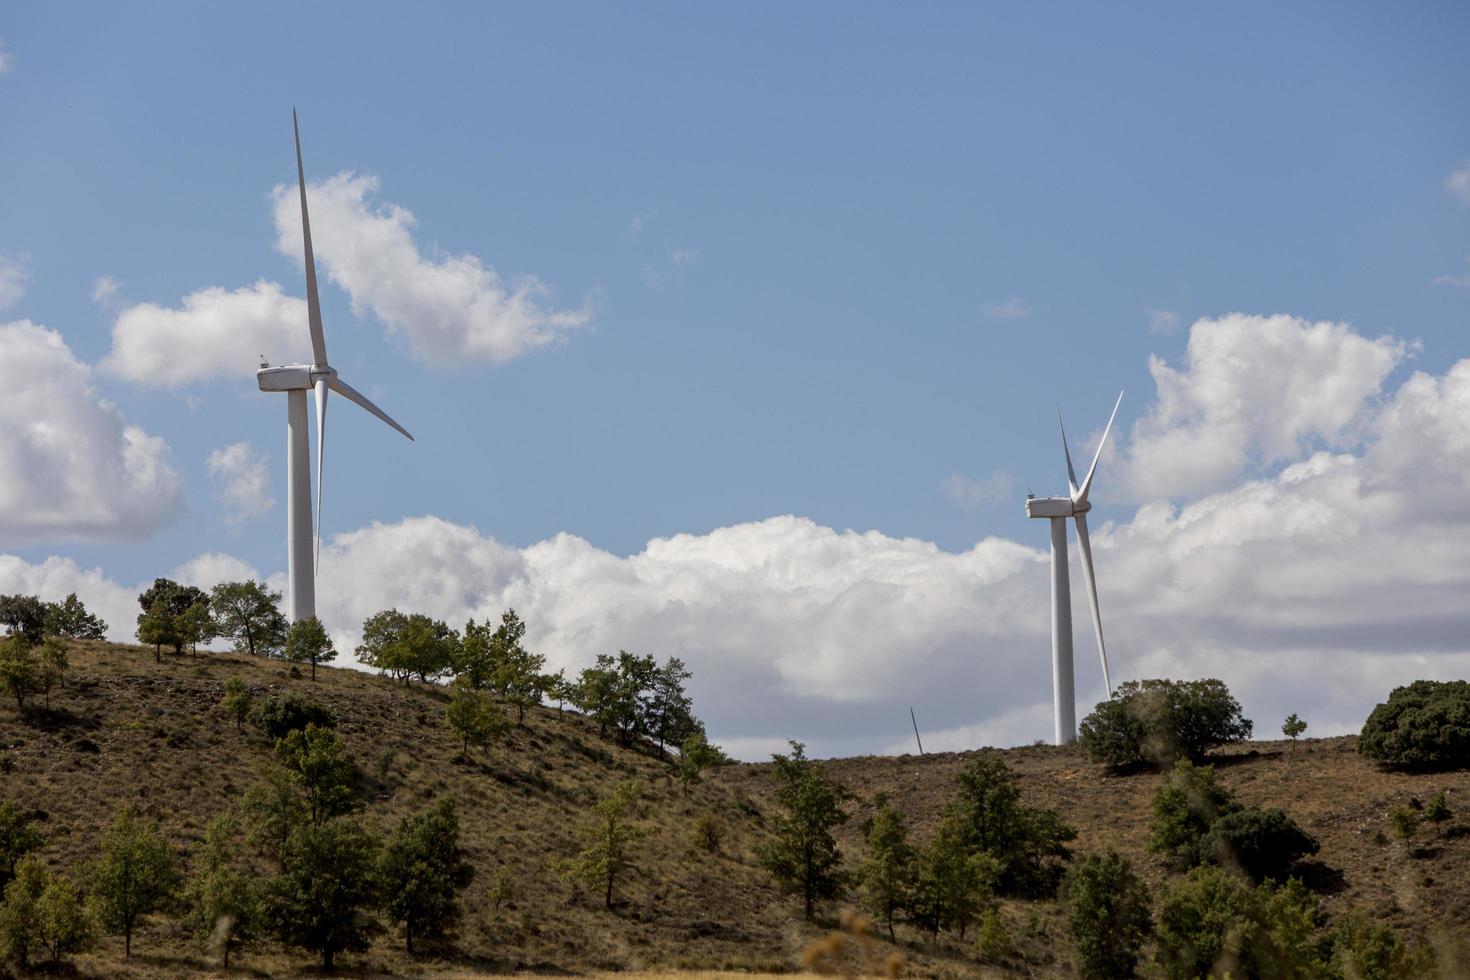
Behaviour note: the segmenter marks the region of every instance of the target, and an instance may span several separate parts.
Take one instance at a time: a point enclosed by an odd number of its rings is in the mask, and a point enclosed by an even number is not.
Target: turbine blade
[[[316,482],[317,498],[315,532],[314,569],[319,567],[319,557],[321,534],[322,493],[323,483],[326,409],[329,389],[327,379],[321,377],[315,381],[314,389],[317,419],[317,477]]]
[[[1074,502],[1079,503],[1086,502],[1099,460],[1124,393],[1121,390],[1095,454],[1094,459],[1080,488],[1074,495]]]
[[[348,385],[339,378],[334,378],[331,382],[331,389],[342,395],[376,416],[414,442],[414,437],[404,428],[364,396]]]
[[[1100,617],[1100,612],[1088,530],[1084,512],[1074,515],[1083,572],[1099,651],[1105,685],[1109,699],[1112,693],[1108,663]]]
[[[1075,499],[1078,493],[1078,487],[1066,436],[1059,405],[1057,411],[1059,426],[1067,465],[1070,495]]]
[[[295,133],[296,159],[298,171],[298,183],[301,207],[309,320],[314,366],[324,368],[328,365],[321,315],[318,290],[304,181],[304,173],[296,112],[293,107],[293,129]]]

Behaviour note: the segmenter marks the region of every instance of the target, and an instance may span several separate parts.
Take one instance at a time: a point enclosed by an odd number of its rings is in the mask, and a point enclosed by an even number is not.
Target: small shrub
[[[1240,808],[1228,792],[1218,784],[1213,766],[1196,766],[1185,760],[1180,760],[1166,776],[1153,798],[1153,814],[1149,850],[1163,854],[1176,868],[1191,868],[1202,861],[1201,842],[1219,817]]]
[[[1086,855],[1069,870],[1064,885],[1069,927],[1079,974],[1088,980],[1103,980],[1134,975],[1143,943],[1151,930],[1150,902],[1147,888],[1126,859],[1111,851],[1104,855]]]
[[[1423,812],[1423,819],[1438,827],[1454,815],[1447,803],[1446,792],[1441,789],[1430,801],[1426,806]]]
[[[309,724],[322,728],[335,728],[335,720],[329,709],[293,694],[270,696],[251,713],[251,719],[267,738],[273,741],[283,738],[290,732],[304,730]]]
[[[695,819],[692,832],[692,838],[694,845],[700,849],[710,853],[715,853],[719,851],[722,843],[723,830],[715,815],[709,812],[703,812]]]
[[[977,958],[984,964],[997,965],[1008,959],[1014,951],[1014,945],[998,909],[990,908],[982,915],[979,926],[976,947]]]
[[[1194,681],[1148,680],[1126,682],[1084,719],[1080,727],[1079,741],[1092,760],[1118,769],[1145,764],[1164,770],[1181,757],[1200,762],[1210,748],[1243,740],[1251,736],[1253,724],[1242,716],[1241,708],[1221,680],[1207,679]]]
[[[1389,925],[1374,925],[1357,913],[1346,915],[1331,932],[1332,965],[1341,975],[1359,980],[1410,980],[1433,975],[1435,957],[1433,947],[1422,945],[1411,947]]]
[[[1400,805],[1393,808],[1388,812],[1388,823],[1393,836],[1401,840],[1407,841],[1413,838],[1417,832],[1419,824],[1419,815],[1412,807]]]
[[[1279,808],[1263,809],[1250,807],[1236,810],[1217,819],[1201,842],[1201,855],[1203,859],[1228,867],[1238,867],[1253,880],[1258,882],[1270,878],[1284,881],[1296,860],[1318,852],[1318,842]]]
[[[1376,706],[1364,724],[1358,743],[1359,753],[1388,767],[1428,771],[1470,767],[1470,681],[1439,682],[1419,680],[1407,686],[1394,689],[1386,702]]]
[[[1308,724],[1300,719],[1295,713],[1291,713],[1285,720],[1282,727],[1282,733],[1294,742],[1307,729]]]

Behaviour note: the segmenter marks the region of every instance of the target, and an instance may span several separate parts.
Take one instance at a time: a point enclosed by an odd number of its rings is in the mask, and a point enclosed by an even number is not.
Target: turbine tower
[[[1058,417],[1068,474],[1070,494],[1065,497],[1027,497],[1026,506],[1027,517],[1049,519],[1051,523],[1052,587],[1051,591],[1053,676],[1055,745],[1066,744],[1076,739],[1073,640],[1067,546],[1066,520],[1070,517],[1075,520],[1078,543],[1105,684],[1109,697],[1112,693],[1098,601],[1086,515],[1091,508],[1088,498],[1101,453],[1122,398],[1121,391],[1086,476],[1079,486],[1073,467],[1059,408]]]
[[[287,535],[290,617],[292,621],[315,616],[315,562],[319,552],[326,407],[329,391],[346,397],[412,440],[410,433],[360,393],[342,381],[328,363],[322,323],[309,222],[299,134],[295,110],[292,111],[302,218],[309,326],[314,363],[269,367],[264,361],[256,374],[260,391],[287,392]],[[314,391],[317,425],[316,483],[317,487],[315,545],[313,539],[306,391]]]

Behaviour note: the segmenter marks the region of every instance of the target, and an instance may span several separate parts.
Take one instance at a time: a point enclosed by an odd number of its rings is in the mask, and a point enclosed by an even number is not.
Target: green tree
[[[355,822],[347,819],[333,819],[317,825],[308,824],[292,829],[282,853],[283,871],[268,885],[266,906],[269,923],[281,941],[320,954],[323,970],[332,971],[338,952],[364,948],[379,926],[369,911],[378,905],[379,895],[376,868],[379,840]]]
[[[1281,885],[1269,881],[1253,889],[1236,874],[1208,865],[1196,869],[1166,892],[1159,917],[1156,960],[1163,976],[1175,980],[1193,980],[1198,977],[1231,975],[1239,978],[1320,977],[1327,976],[1326,943],[1320,930],[1321,914],[1316,900],[1296,878]]]
[[[446,720],[455,733],[462,739],[463,751],[468,754],[470,746],[486,747],[507,729],[508,723],[501,711],[484,692],[457,684],[446,710]]]
[[[285,646],[288,624],[279,607],[283,595],[256,581],[221,582],[211,590],[209,604],[219,636],[232,639],[236,652],[270,657],[277,655]]]
[[[760,862],[774,877],[782,894],[801,893],[805,918],[813,919],[817,902],[835,897],[845,881],[840,868],[841,856],[833,831],[850,817],[843,805],[852,798],[847,789],[829,775],[824,766],[807,758],[803,743],[790,741],[791,755],[773,754],[773,772],[777,786],[775,796],[782,810],[774,820],[774,839],[759,851]]]
[[[263,849],[279,862],[283,857],[292,829],[305,822],[306,808],[296,781],[284,768],[268,767],[263,770],[260,779],[248,788],[241,802],[241,810],[246,822],[247,838],[253,846]]]
[[[609,726],[613,727],[624,744],[629,744],[636,738],[650,736],[651,713],[650,704],[659,668],[653,657],[620,651],[616,658],[598,654],[594,666],[583,671],[578,681],[577,705],[597,720],[604,736]]]
[[[972,849],[968,840],[967,828],[955,814],[950,813],[941,821],[938,831],[928,844],[918,851],[908,905],[909,916],[916,926],[929,932],[936,940],[941,929],[953,929],[963,939],[969,924],[982,914],[991,903],[1002,866],[992,855]]]
[[[64,683],[65,672],[69,664],[65,643],[54,637],[46,637],[40,648],[40,654],[36,661],[34,689],[40,691],[45,699],[46,709],[50,709],[49,696],[51,689]]]
[[[619,783],[608,797],[594,806],[599,818],[581,832],[586,844],[574,860],[558,864],[563,876],[603,890],[605,907],[612,908],[616,882],[638,866],[634,850],[638,841],[649,835],[653,830],[633,822],[639,815],[643,789],[635,779]]]
[[[700,781],[703,770],[726,764],[730,761],[728,756],[717,746],[709,742],[703,730],[701,729],[693,732],[685,738],[680,748],[679,761],[679,777],[686,793],[691,785]]]
[[[1053,811],[1022,806],[1016,776],[997,753],[990,752],[973,759],[956,777],[960,793],[948,809],[962,828],[969,851],[990,855],[1001,867],[997,887],[1001,894],[1025,897],[1050,896],[1055,890],[1071,853],[1065,843],[1075,838],[1077,832],[1062,822]]]
[[[1425,807],[1423,814],[1424,819],[1439,828],[1443,823],[1451,818],[1453,814],[1447,803],[1446,791],[1441,788]]]
[[[875,803],[877,809],[865,828],[867,855],[856,871],[865,906],[887,929],[891,940],[895,940],[894,920],[908,904],[913,884],[915,853],[907,838],[907,826],[903,813],[890,805],[886,797],[880,794]]]
[[[304,618],[292,624],[289,630],[285,646],[285,655],[288,660],[297,663],[309,663],[311,667],[311,680],[316,680],[316,665],[328,663],[336,658],[336,652],[331,640],[319,619],[313,616]]]
[[[1308,727],[1307,723],[1303,721],[1294,713],[1288,715],[1283,724],[1282,729],[1283,734],[1295,742],[1297,739]]]
[[[174,897],[179,877],[174,853],[161,833],[155,821],[141,818],[130,809],[119,814],[103,837],[100,856],[92,866],[89,879],[104,929],[112,933],[122,933],[125,941],[125,956],[130,956],[132,934],[141,918],[168,905]]]
[[[1418,831],[1419,821],[1419,814],[1409,806],[1399,805],[1390,809],[1387,815],[1390,828],[1395,837],[1406,842],[1412,839]]]
[[[459,645],[455,653],[454,670],[457,681],[473,690],[479,691],[489,686],[495,670],[492,641],[495,632],[489,621],[478,623],[472,618],[465,625]]]
[[[221,814],[210,820],[199,857],[198,866],[186,885],[184,895],[190,923],[198,936],[207,940],[211,949],[219,951],[222,966],[228,970],[231,951],[241,942],[256,934],[263,923],[262,882],[242,867],[235,821],[230,814]]]
[[[1210,748],[1247,739],[1254,726],[1241,715],[1241,708],[1222,681],[1215,679],[1184,681],[1158,679],[1125,682],[1080,724],[1079,742],[1092,760],[1116,768],[1147,764],[1166,771],[1179,757],[1201,762]]]
[[[47,949],[53,969],[59,967],[65,954],[88,950],[95,943],[96,930],[95,919],[83,904],[74,883],[62,876],[51,876],[36,903],[37,932],[41,945]]]
[[[364,663],[392,676],[406,685],[414,675],[425,682],[441,677],[452,668],[460,647],[457,635],[442,622],[421,614],[404,614],[393,609],[372,615],[364,622],[362,643],[356,650],[359,659]]]
[[[335,726],[335,720],[330,711],[321,705],[293,694],[270,696],[251,713],[251,719],[262,731],[268,739],[274,741],[284,737],[291,731],[302,730],[312,723],[321,728],[331,728]]]
[[[1330,934],[1331,960],[1337,973],[1351,980],[1413,980],[1434,975],[1435,958],[1434,949],[1425,945],[1411,946],[1387,924],[1373,924],[1357,913],[1350,913],[1340,919]]]
[[[1063,888],[1068,915],[1068,923],[1079,975],[1090,980],[1103,980],[1134,975],[1143,945],[1151,929],[1150,902],[1147,887],[1126,859],[1110,849],[1105,855],[1087,854],[1069,869]]]
[[[25,712],[25,698],[36,689],[38,684],[36,659],[31,646],[19,634],[0,639],[0,687],[16,700],[18,712]]]
[[[243,724],[251,709],[252,701],[252,696],[241,678],[236,674],[227,679],[224,685],[224,693],[220,703],[225,710],[236,722],[238,732],[243,731]]]
[[[517,724],[523,724],[525,708],[542,702],[550,680],[541,674],[546,657],[526,651],[522,643],[526,627],[512,608],[504,614],[500,625],[490,639],[492,670],[490,684],[497,694],[517,709]]]
[[[1358,753],[1389,767],[1422,771],[1432,771],[1470,767],[1470,683],[1464,680],[1443,682],[1420,680],[1393,690],[1387,701],[1376,706],[1365,722],[1358,743]]]
[[[70,639],[105,639],[108,624],[88,611],[74,591],[59,603],[47,603],[45,613],[45,631],[50,634]]]
[[[14,878],[18,864],[23,857],[43,844],[44,838],[32,819],[9,801],[0,801],[0,892]]]
[[[301,791],[311,823],[319,826],[328,819],[350,812],[355,800],[354,784],[357,773],[345,746],[334,731],[309,724],[304,729],[291,731],[276,743],[276,757]]]
[[[1270,878],[1280,881],[1287,878],[1295,862],[1303,857],[1317,853],[1319,845],[1313,836],[1299,826],[1280,808],[1261,809],[1247,806],[1218,817],[1200,843],[1201,858],[1227,867],[1238,868],[1256,882]]]
[[[473,872],[459,843],[459,823],[454,801],[445,798],[423,813],[405,818],[387,841],[379,857],[378,874],[382,889],[383,909],[390,923],[404,923],[405,949],[412,956],[415,938],[436,939],[446,936],[460,920],[461,912],[458,895],[470,882]]]
[[[191,653],[197,655],[198,644],[210,642],[216,636],[216,626],[210,614],[208,602],[202,598],[191,605],[175,618],[175,625],[182,642],[190,647]]]
[[[145,640],[141,642],[165,642],[172,645],[176,654],[182,653],[182,649],[188,639],[179,621],[194,604],[202,603],[208,606],[209,596],[197,587],[181,584],[165,578],[157,578],[151,587],[139,595],[139,604],[145,616],[151,614],[156,604],[161,601],[163,605],[163,612],[170,621],[170,630],[168,638],[161,641]],[[140,629],[142,624],[140,616]]]
[[[41,946],[41,931],[38,904],[48,882],[49,877],[41,861],[33,856],[22,859],[15,870],[14,877],[5,888],[0,909],[0,960],[11,959],[24,971],[28,968],[31,951]]]
[[[0,625],[6,626],[6,635],[18,638],[29,647],[40,643],[46,631],[47,607],[36,595],[0,595]]]
[[[161,648],[165,644],[181,647],[182,643],[175,618],[169,611],[167,601],[161,597],[156,599],[138,616],[137,638],[141,644],[155,646],[155,661],[161,663]]]
[[[684,740],[699,731],[700,727],[692,712],[692,699],[685,690],[685,682],[693,676],[681,659],[672,657],[654,672],[647,700],[647,726],[649,734],[657,744],[661,755],[666,754],[665,745],[681,745]]]
[[[618,675],[615,660],[610,656],[598,654],[594,666],[585,669],[580,673],[574,688],[573,704],[599,723],[600,736],[606,737],[608,727],[617,725],[623,711],[618,703]]]
[[[1150,850],[1164,855],[1175,868],[1184,869],[1196,866],[1202,861],[1201,842],[1219,817],[1241,808],[1228,791],[1219,785],[1214,767],[1206,765],[1197,766],[1181,758],[1165,777],[1153,798]]]

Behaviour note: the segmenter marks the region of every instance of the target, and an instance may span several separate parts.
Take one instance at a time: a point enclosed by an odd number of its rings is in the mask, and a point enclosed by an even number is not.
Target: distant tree
[[[651,833],[651,829],[632,822],[638,817],[643,790],[641,784],[632,780],[619,783],[608,797],[594,806],[599,819],[582,831],[586,845],[574,860],[559,865],[564,876],[602,889],[606,908],[612,908],[616,882],[638,866],[633,850],[637,842]]]
[[[1438,827],[1454,815],[1448,805],[1446,791],[1441,788],[1425,807],[1423,814],[1424,819]]]
[[[1419,814],[1409,806],[1400,805],[1392,808],[1388,811],[1388,823],[1393,834],[1396,838],[1406,841],[1411,840],[1418,831],[1419,823]]]
[[[1295,742],[1300,735],[1308,728],[1308,724],[1301,719],[1294,713],[1288,715],[1283,724],[1282,729],[1282,733]]]
[[[263,582],[247,581],[219,583],[211,591],[209,603],[219,636],[233,640],[235,651],[251,655],[276,656],[285,646],[288,624],[279,607],[282,600],[282,593],[270,590]]]
[[[903,813],[890,805],[886,797],[880,794],[875,802],[876,811],[865,827],[867,854],[857,870],[857,878],[860,883],[864,904],[870,913],[886,926],[891,941],[895,939],[894,920],[908,904],[913,885],[915,853],[907,838],[907,826]]]
[[[65,673],[69,665],[68,653],[65,643],[54,637],[47,637],[41,644],[36,673],[36,688],[40,690],[45,698],[46,708],[50,709],[49,698],[50,691],[54,686],[64,686]]]
[[[297,827],[290,834],[282,854],[283,871],[268,885],[266,906],[268,921],[281,941],[319,954],[324,971],[332,972],[338,952],[366,948],[369,939],[380,927],[369,911],[378,905],[377,854],[380,841],[354,821],[341,818]]]
[[[1298,825],[1283,811],[1277,808],[1263,809],[1245,806],[1218,817],[1200,843],[1201,858],[1227,867],[1238,868],[1253,880],[1259,882],[1269,878],[1284,882],[1298,859],[1317,853],[1319,845],[1314,837]]]
[[[1088,854],[1069,868],[1063,887],[1070,933],[1079,975],[1087,980],[1107,980],[1134,975],[1143,945],[1151,930],[1150,899],[1146,886],[1127,860],[1111,850],[1104,855]]]
[[[439,679],[451,669],[460,646],[457,635],[443,622],[418,613],[404,614],[393,609],[372,615],[364,622],[362,643],[356,650],[359,659],[364,663],[407,684],[414,675],[424,682]]]
[[[277,861],[282,861],[291,831],[306,822],[306,808],[296,780],[283,768],[269,767],[264,769],[259,780],[248,788],[242,799],[240,808],[246,824],[247,838],[252,845],[265,851]]]
[[[162,641],[173,645],[175,654],[182,653],[182,648],[188,640],[183,628],[179,621],[194,604],[203,603],[208,606],[209,596],[195,586],[181,584],[165,578],[157,578],[151,587],[139,595],[139,604],[145,616],[151,614],[156,603],[162,600],[164,613],[171,621],[170,638]]]
[[[653,737],[653,718],[652,705],[659,668],[653,657],[620,651],[616,658],[599,654],[593,667],[585,669],[579,677],[576,702],[581,709],[597,720],[604,735],[609,727],[614,728],[623,744],[629,744],[638,737]]]
[[[790,741],[791,755],[773,754],[773,773],[777,785],[775,797],[782,811],[774,820],[774,838],[759,851],[760,864],[775,878],[782,894],[801,893],[806,920],[813,919],[817,902],[837,896],[844,882],[844,876],[840,868],[841,856],[833,831],[850,817],[843,805],[852,797],[847,789],[829,775],[824,766],[807,758],[803,743]]]
[[[1194,870],[1165,893],[1158,920],[1156,961],[1161,975],[1169,980],[1192,980],[1204,976],[1273,977],[1316,977],[1329,976],[1319,929],[1321,915],[1317,902],[1295,878],[1280,886],[1271,881],[1252,889],[1242,878],[1221,868],[1205,866]]]
[[[473,690],[481,690],[489,686],[495,670],[494,650],[492,644],[492,638],[496,632],[489,621],[478,623],[472,617],[465,625],[455,656],[453,668],[457,681]]]
[[[685,690],[685,682],[693,676],[681,659],[672,657],[654,672],[647,698],[647,730],[658,746],[660,755],[665,755],[665,745],[681,745],[685,739],[699,731],[699,724],[692,713],[692,699]]]
[[[701,729],[693,732],[685,738],[680,748],[679,761],[679,774],[681,782],[686,793],[691,785],[700,781],[703,770],[726,764],[730,761],[729,757],[717,746],[709,742],[703,730]]]
[[[24,973],[29,965],[31,952],[42,947],[41,926],[38,905],[49,879],[44,864],[33,855],[22,860],[15,869],[15,875],[4,890],[3,901],[0,905],[0,961],[12,959]]]
[[[17,638],[26,645],[33,646],[40,643],[45,633],[47,607],[37,596],[16,594],[0,596],[0,625],[6,626],[6,635]]]
[[[1332,966],[1338,975],[1356,980],[1417,980],[1435,975],[1435,953],[1433,948],[1425,945],[1411,946],[1387,924],[1374,924],[1355,911],[1340,917],[1330,935]]]
[[[954,929],[963,940],[969,924],[983,913],[992,900],[1002,866],[993,856],[973,849],[967,842],[967,829],[952,813],[943,819],[935,836],[917,852],[908,908],[911,921],[936,939],[941,929]]]
[[[276,756],[301,791],[311,823],[317,825],[351,810],[356,796],[353,787],[356,775],[355,768],[342,741],[332,730],[308,724],[304,730],[291,731],[276,743]]]
[[[616,662],[611,656],[599,654],[593,667],[582,670],[574,688],[573,704],[599,723],[600,735],[605,737],[609,726],[616,726],[622,716],[622,707],[618,702],[618,676]]]
[[[47,603],[45,614],[45,631],[53,635],[71,639],[105,639],[107,624],[99,618],[91,614],[74,591],[59,603]]]
[[[156,599],[138,616],[137,638],[141,644],[155,646],[155,661],[161,663],[161,649],[164,644],[174,645],[181,648],[182,642],[175,617],[170,613],[167,601],[161,597]]]
[[[191,653],[196,654],[199,643],[209,643],[216,635],[216,626],[210,614],[208,602],[203,599],[191,605],[175,619],[175,626],[182,642],[190,647]]]
[[[1365,722],[1358,741],[1358,753],[1389,767],[1421,771],[1433,771],[1470,767],[1470,682],[1462,680],[1442,682],[1420,680],[1393,690],[1387,701],[1376,706]]]
[[[1054,811],[1022,806],[1016,776],[997,753],[990,752],[973,759],[957,776],[959,795],[947,809],[962,828],[969,851],[989,855],[1001,865],[996,889],[1002,894],[1023,897],[1044,897],[1053,894],[1071,853],[1065,844],[1076,837],[1076,831],[1061,821]]]
[[[1109,700],[1101,703],[1081,722],[1079,742],[1092,760],[1117,768],[1146,764],[1167,771],[1179,757],[1201,762],[1210,748],[1247,739],[1252,731],[1252,723],[1241,715],[1241,708],[1222,681],[1213,678],[1194,681],[1153,680],[1127,681],[1120,686]]]
[[[10,801],[0,801],[0,892],[15,877],[17,865],[24,856],[43,845],[44,838],[34,821]]]
[[[457,684],[450,702],[446,708],[446,719],[449,725],[462,740],[463,751],[467,754],[471,745],[484,748],[507,730],[508,723],[501,711],[484,692]]]
[[[167,906],[173,899],[179,879],[175,855],[154,821],[139,817],[129,808],[120,813],[102,839],[100,856],[92,866],[88,878],[104,928],[113,933],[122,933],[125,941],[125,956],[130,956],[132,933],[142,917]]]
[[[1197,766],[1182,758],[1165,777],[1154,796],[1149,850],[1165,855],[1176,869],[1187,869],[1198,865],[1203,858],[1201,843],[1217,819],[1240,808],[1229,792],[1219,785],[1214,767],[1206,765]]]
[[[261,729],[266,738],[274,742],[286,736],[289,732],[303,730],[309,725],[315,725],[320,728],[331,728],[335,726],[335,719],[327,708],[294,694],[273,695],[257,706],[251,713],[251,721]]]
[[[230,954],[240,941],[248,939],[259,931],[263,922],[262,881],[241,867],[237,828],[233,816],[221,813],[210,821],[198,859],[198,866],[186,885],[184,895],[189,921],[198,936],[207,940],[221,955],[221,965],[228,970]]]
[[[547,699],[556,701],[559,713],[563,711],[565,703],[575,700],[575,682],[569,679],[564,668],[560,668],[555,674],[545,675]]]
[[[0,640],[0,688],[14,698],[19,712],[25,712],[25,698],[36,689],[38,683],[36,659],[31,646],[20,636],[12,635]]]
[[[501,624],[492,635],[489,643],[491,670],[489,684],[498,695],[517,709],[517,724],[523,724],[525,708],[541,702],[549,687],[550,679],[541,673],[546,657],[526,651],[522,643],[526,627],[512,608],[503,615]]]
[[[40,943],[49,953],[53,971],[60,966],[64,955],[89,949],[95,942],[96,924],[90,910],[83,905],[75,884],[64,876],[51,876],[36,903],[36,918]]]
[[[459,825],[454,800],[445,798],[423,813],[405,818],[388,839],[379,856],[378,875],[382,888],[383,909],[390,923],[404,923],[406,952],[413,955],[415,938],[438,939],[448,934],[459,921],[461,910],[458,897],[474,875],[459,843]]]
[[[224,694],[220,703],[225,710],[236,722],[237,732],[242,731],[244,722],[251,710],[252,698],[242,679],[237,674],[227,679],[224,685]]]
[[[328,663],[336,658],[336,651],[320,620],[313,616],[300,619],[291,625],[285,646],[285,657],[296,663],[309,663],[311,667],[311,679],[316,680],[316,668],[319,663]]]

